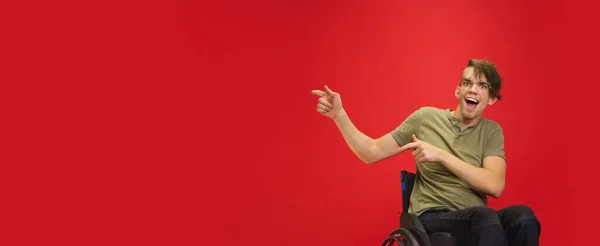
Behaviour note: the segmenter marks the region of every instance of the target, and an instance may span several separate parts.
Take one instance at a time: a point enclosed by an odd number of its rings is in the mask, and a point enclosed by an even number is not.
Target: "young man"
[[[422,107],[414,112],[394,130],[377,139],[373,139],[359,131],[353,124],[343,108],[341,96],[325,86],[324,91],[314,89],[312,93],[318,96],[317,112],[330,118],[334,121],[351,150],[365,163],[372,164],[411,149],[417,164],[417,174],[410,202],[409,212],[417,215],[428,233],[441,232],[448,232],[457,237],[465,245],[539,245],[538,239],[540,234],[541,226],[534,213],[529,207],[522,205],[512,206],[496,211],[487,206],[487,195],[497,198],[502,194],[505,184],[505,167],[504,138],[501,126],[495,122],[481,116],[485,108],[500,99],[501,78],[493,63],[483,60],[469,60],[463,72],[461,81],[454,91],[459,104],[454,111],[429,107]]]

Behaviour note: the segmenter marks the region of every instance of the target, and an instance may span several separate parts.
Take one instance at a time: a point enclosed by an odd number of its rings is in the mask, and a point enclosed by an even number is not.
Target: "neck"
[[[458,107],[457,109],[451,112],[451,115],[456,118],[460,120],[461,124],[460,125],[461,130],[463,130],[468,127],[475,125],[479,120],[480,118],[479,116],[473,119],[465,119],[461,112],[460,114],[460,110]]]

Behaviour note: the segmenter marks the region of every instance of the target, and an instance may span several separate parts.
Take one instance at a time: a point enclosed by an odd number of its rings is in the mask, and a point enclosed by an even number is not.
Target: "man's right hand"
[[[398,153],[400,147],[390,133],[386,134],[375,140],[358,130],[347,115],[342,106],[341,96],[324,85],[324,91],[318,90],[313,90],[312,94],[319,96],[317,107],[317,112],[334,120],[344,139],[350,148],[364,163],[371,164],[387,158]]]
[[[324,91],[318,90],[312,90],[312,94],[319,96],[317,107],[317,112],[330,118],[335,120],[343,111],[341,96],[337,93],[332,91],[326,86],[324,86]]]

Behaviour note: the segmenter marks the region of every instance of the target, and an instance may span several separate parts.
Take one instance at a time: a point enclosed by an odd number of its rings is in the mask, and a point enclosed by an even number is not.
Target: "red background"
[[[396,229],[401,208],[399,170],[415,170],[410,154],[397,156],[374,165],[361,164],[346,145],[333,123],[315,111],[317,98],[309,93],[326,85],[340,93],[350,117],[361,131],[375,138],[392,130],[411,112],[422,106],[455,107],[454,89],[468,58],[487,58],[496,63],[504,79],[503,99],[484,113],[504,127],[508,164],[506,188],[502,197],[489,203],[494,208],[523,203],[532,206],[542,223],[541,245],[576,245],[594,241],[592,227],[598,219],[595,204],[597,165],[597,61],[596,12],[591,4],[578,1],[292,1],[259,0],[255,1],[194,1],[34,2],[3,3],[2,89],[2,204],[2,244],[121,245],[225,245],[231,242],[253,245],[379,245],[391,230]]]

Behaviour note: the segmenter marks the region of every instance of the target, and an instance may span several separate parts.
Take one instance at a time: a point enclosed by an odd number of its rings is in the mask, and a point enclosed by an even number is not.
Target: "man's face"
[[[459,106],[458,108],[464,119],[468,120],[472,120],[480,117],[487,105],[491,105],[495,103],[496,99],[490,97],[490,85],[484,75],[480,73],[479,77],[475,77],[473,67],[467,67],[463,72],[462,79],[459,86],[457,86],[455,93],[456,98],[459,100]]]

